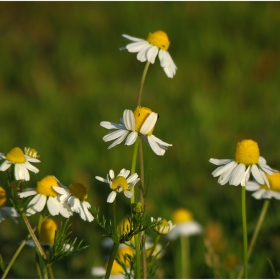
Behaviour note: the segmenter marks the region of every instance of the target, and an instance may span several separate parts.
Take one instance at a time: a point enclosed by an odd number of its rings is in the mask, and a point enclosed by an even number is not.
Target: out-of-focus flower
[[[169,220],[168,222],[160,217],[157,219],[153,219],[155,218],[151,217],[151,222],[155,222],[156,220],[160,224],[152,228],[157,234],[162,235],[167,235],[171,233],[171,232],[175,227],[176,226],[171,223],[173,222]]]
[[[280,198],[280,173],[278,172],[279,173],[274,173],[270,175],[265,174],[269,183],[270,187],[269,187],[265,184],[259,184],[256,182],[252,181],[248,181],[246,185],[246,190],[255,192],[251,195],[255,198],[258,199],[270,199],[274,197],[275,198],[279,200]]]
[[[106,129],[113,129],[114,131],[109,133],[102,138],[106,142],[110,141],[115,140],[108,148],[109,149],[119,144],[126,138],[125,145],[130,145],[134,144],[139,135],[151,148],[156,154],[161,156],[164,155],[168,147],[173,145],[165,142],[161,140],[152,134],[156,123],[158,118],[158,114],[153,112],[149,108],[138,106],[134,112],[130,110],[126,109],[123,114],[123,118],[120,119],[121,124],[112,123],[114,122],[103,121],[99,124]]]
[[[238,186],[240,184],[245,187],[249,179],[251,173],[256,180],[260,184],[265,184],[269,187],[269,183],[264,173],[271,175],[277,170],[274,170],[266,164],[266,160],[260,156],[259,148],[257,142],[250,140],[246,139],[237,143],[235,151],[235,159],[224,159],[220,160],[211,158],[209,161],[216,165],[222,165],[212,172],[212,175],[215,177],[219,176],[218,183],[222,185],[226,184],[228,181],[230,185]]]
[[[59,187],[54,186],[53,188],[56,192],[60,194],[59,199],[60,203],[68,203],[70,206],[72,211],[78,213],[83,220],[86,221],[90,222],[94,220],[94,218],[88,209],[92,207],[91,206],[86,200],[88,196],[87,188],[82,184],[78,183],[74,183],[76,184],[71,184],[68,188],[68,189],[64,186],[62,185]]]
[[[18,212],[13,207],[9,207],[5,206],[6,201],[7,199],[6,192],[0,185],[0,223],[5,220],[6,215],[7,216],[11,218],[17,225],[18,221],[16,218],[20,216]]]
[[[198,222],[194,221],[192,213],[186,209],[183,208],[179,208],[174,212],[172,216],[172,221],[177,225],[167,237],[168,239],[173,240],[180,236],[189,236],[199,234],[203,231],[202,227]]]
[[[5,171],[12,165],[14,165],[14,175],[16,180],[23,180],[28,181],[30,180],[30,176],[28,170],[33,171],[31,172],[38,173],[39,169],[29,163],[32,162],[39,162],[41,161],[36,158],[32,157],[28,155],[25,155],[21,149],[17,147],[16,147],[12,149],[7,153],[0,153],[0,159],[5,159],[5,161],[1,164],[0,169],[0,171]]]
[[[54,186],[57,187],[59,186],[59,182],[54,176],[48,175],[38,182],[36,189],[32,188],[25,191],[21,193],[19,193],[19,197],[23,198],[35,195],[35,197],[28,203],[27,216],[32,215],[43,210],[46,204],[49,211],[52,216],[61,214],[63,217],[67,218],[71,216],[72,212],[69,206],[65,203],[61,203],[58,199],[58,194],[53,188]]]
[[[95,178],[100,181],[106,183],[108,183],[112,191],[109,195],[107,199],[107,203],[111,203],[115,200],[117,193],[124,192],[124,194],[127,198],[131,198],[133,194],[131,190],[135,185],[136,183],[140,181],[140,177],[139,179],[137,173],[135,173],[130,176],[129,175],[130,171],[125,169],[122,169],[119,174],[115,177],[115,174],[113,170],[110,170],[108,175],[107,173],[107,179],[97,176]]]
[[[148,61],[153,64],[157,55],[159,56],[160,63],[168,77],[171,78],[175,75],[177,68],[170,55],[167,50],[168,50],[170,43],[168,37],[166,33],[162,31],[157,31],[149,34],[147,40],[137,38],[127,35],[123,34],[122,36],[129,40],[133,42],[122,48],[120,50],[126,49],[132,53],[137,53],[137,59],[142,62]]]

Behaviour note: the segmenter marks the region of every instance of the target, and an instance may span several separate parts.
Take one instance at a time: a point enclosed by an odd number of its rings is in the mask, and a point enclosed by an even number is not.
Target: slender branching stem
[[[137,106],[140,106],[141,105],[142,93],[145,80],[146,76],[150,63],[148,60],[147,62],[144,69],[141,80],[140,85],[138,96]]]
[[[111,252],[111,253],[107,267],[105,277],[105,279],[109,279],[110,275],[114,260],[116,256],[117,251],[119,246],[119,243],[114,243],[113,248]]]
[[[246,189],[243,185],[241,188],[241,196],[242,212],[242,216],[243,234],[243,258],[244,273],[245,279],[248,279],[248,254],[247,235],[247,231],[246,212]]]

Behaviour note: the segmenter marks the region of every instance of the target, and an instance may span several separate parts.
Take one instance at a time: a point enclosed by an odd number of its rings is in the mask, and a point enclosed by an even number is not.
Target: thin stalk
[[[147,62],[144,69],[141,80],[140,85],[138,96],[137,106],[140,106],[141,105],[141,101],[142,95],[143,87],[145,80],[146,76],[150,63],[148,60]]]
[[[144,165],[143,150],[142,141],[140,138],[139,143],[139,150],[138,148],[139,156],[140,176],[140,201],[144,209],[145,209],[144,192],[145,192],[144,187]],[[147,277],[147,260],[146,256],[145,239],[145,231],[143,231],[140,233],[142,244],[142,275],[143,279],[146,279]]]
[[[52,267],[52,264],[48,264],[47,267],[48,272],[49,276],[50,279],[54,279],[55,278],[54,275]]]
[[[45,260],[47,259],[44,251],[42,248],[40,243],[37,238],[29,222],[29,221],[26,216],[25,213],[21,213],[21,215],[24,221],[31,236],[40,254],[43,258]]]
[[[190,268],[189,245],[189,237],[181,235],[180,237],[181,259],[181,278],[186,279],[190,278]]]
[[[1,279],[5,279],[10,269],[20,253],[24,246],[26,245],[27,241],[31,236],[30,233],[25,240],[23,240],[21,244],[18,248],[8,265],[5,270],[1,278]],[[36,230],[36,226],[33,230],[34,231]]]
[[[244,257],[243,263],[245,278],[246,279],[248,279],[248,252],[247,235],[247,231],[246,212],[246,188],[242,186],[241,189],[241,193],[242,211],[242,216],[243,234],[243,259]]]
[[[130,172],[131,175],[135,173],[136,168],[137,156],[139,140],[139,138],[138,136],[134,145],[133,156],[132,158],[131,173]],[[135,201],[135,188],[134,188],[131,190],[133,194],[131,198],[131,206]]]
[[[252,252],[257,238],[263,222],[267,212],[267,210],[270,204],[270,200],[266,199],[264,203],[262,209],[256,226],[250,243],[248,251],[248,261],[250,257]],[[239,279],[243,276],[244,270],[243,266],[239,273],[238,278]]]
[[[149,253],[148,259],[149,258],[150,260],[155,250],[156,246],[158,243],[160,239],[161,235],[158,234],[156,238],[152,248],[150,252]]]
[[[105,279],[109,279],[110,275],[114,260],[116,256],[117,251],[119,246],[119,243],[114,243],[112,251],[110,257],[107,267],[106,272]]]

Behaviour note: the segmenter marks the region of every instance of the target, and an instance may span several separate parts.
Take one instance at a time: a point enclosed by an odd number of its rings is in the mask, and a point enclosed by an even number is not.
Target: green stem
[[[256,226],[250,243],[248,251],[248,260],[250,257],[255,244],[257,238],[262,225],[264,219],[266,215],[268,207],[269,207],[270,201],[271,200],[265,200]],[[238,280],[239,279],[243,276],[244,271],[243,266],[238,276]]]
[[[114,243],[112,251],[110,257],[107,267],[106,272],[105,279],[109,279],[110,275],[114,260],[116,256],[117,251],[119,246],[119,243]]]
[[[131,175],[135,173],[136,168],[137,156],[139,140],[139,138],[138,136],[134,145],[133,156],[132,158],[131,173],[130,172]],[[132,205],[135,201],[135,188],[134,188],[131,190],[133,194],[131,198],[131,203]]]
[[[156,246],[158,243],[160,239],[161,235],[158,234],[152,248],[149,254],[149,257],[148,257],[150,260],[155,250]]]
[[[242,186],[241,188],[241,192],[242,210],[242,216],[243,234],[243,254],[244,252],[243,259],[244,257],[243,263],[245,278],[246,279],[248,279],[248,254],[247,249],[248,251],[247,236],[247,231],[246,212],[246,188]]]
[[[36,236],[29,222],[29,221],[26,216],[25,213],[21,213],[21,215],[24,221],[31,236],[40,254],[43,258],[45,261],[47,258],[44,251],[41,246],[41,245]]]
[[[23,240],[21,244],[18,248],[8,265],[5,270],[3,274],[1,279],[5,279],[10,269],[17,258],[19,254],[27,242],[27,240],[31,237],[30,233],[25,240]],[[36,226],[33,230],[34,231],[36,230]]]
[[[189,245],[189,238],[186,236],[181,235],[180,237],[181,259],[181,278],[185,279],[190,278],[190,268]]]
[[[148,60],[147,62],[144,69],[141,80],[140,85],[138,96],[137,106],[140,106],[141,105],[141,101],[142,95],[143,87],[145,80],[146,76],[150,63]]]

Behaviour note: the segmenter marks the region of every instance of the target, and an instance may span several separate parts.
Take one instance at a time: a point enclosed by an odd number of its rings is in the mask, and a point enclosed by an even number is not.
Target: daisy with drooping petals
[[[107,199],[107,203],[111,203],[115,200],[117,193],[123,192],[124,194],[127,198],[131,198],[133,194],[131,190],[140,180],[137,173],[135,173],[130,176],[129,175],[130,171],[125,169],[122,169],[119,174],[115,177],[114,171],[112,170],[109,171],[109,174],[107,174],[107,179],[97,176],[95,178],[100,181],[106,183],[108,183],[112,191],[109,195]]]
[[[129,40],[133,42],[127,45],[126,47],[120,48],[120,50],[126,49],[132,53],[137,53],[137,59],[142,62],[148,61],[153,64],[157,55],[159,56],[160,63],[168,77],[171,78],[175,75],[177,68],[170,55],[167,50],[168,50],[170,43],[168,37],[166,33],[162,31],[157,31],[149,34],[147,40],[137,38],[127,35],[123,34],[122,36]]]
[[[251,173],[256,180],[260,184],[266,184],[269,188],[269,183],[265,174],[266,173],[270,175],[277,171],[268,166],[265,159],[261,157],[257,142],[248,139],[238,142],[235,151],[235,159],[224,159],[220,160],[211,158],[209,161],[216,165],[222,165],[212,172],[212,175],[215,177],[220,176],[218,180],[219,184],[223,185],[229,182],[229,184],[237,186],[240,184],[245,187],[249,179]]]
[[[16,211],[14,207],[9,207],[5,206],[6,201],[7,199],[6,192],[1,186],[0,188],[0,223],[5,220],[5,217],[8,216],[17,224],[18,222],[16,218],[20,216],[18,212]]]
[[[31,196],[35,195],[35,197],[28,203],[27,216],[32,215],[43,210],[46,204],[49,211],[52,216],[61,214],[63,217],[68,218],[73,214],[69,206],[65,203],[61,203],[58,199],[58,192],[54,191],[53,186],[59,187],[59,182],[54,176],[48,175],[38,182],[36,189],[29,189],[21,193],[19,193],[19,197],[22,198]]]
[[[79,183],[74,183],[76,184],[71,184],[68,188],[68,189],[64,186],[59,187],[53,186],[53,188],[56,192],[60,194],[59,199],[62,203],[68,203],[70,206],[72,211],[78,213],[83,220],[86,221],[90,222],[94,220],[94,218],[88,209],[92,207],[91,206],[86,200],[88,196],[87,189],[84,185]]]
[[[106,142],[110,141],[115,140],[108,148],[109,149],[119,144],[126,138],[125,145],[133,145],[139,135],[151,148],[157,155],[164,155],[168,146],[173,146],[165,142],[156,137],[152,134],[156,123],[158,118],[158,114],[151,111],[149,108],[138,106],[134,112],[128,109],[124,111],[122,120],[120,119],[121,124],[117,124],[112,122],[104,121],[99,124],[106,129],[114,129],[114,131],[109,133],[102,138]]]
[[[153,226],[153,230],[159,234],[160,235],[166,235],[170,234],[170,233],[176,225],[174,225],[173,226],[172,221],[169,220],[168,223],[166,220],[159,217],[157,220],[152,217],[151,216],[151,221],[152,223],[156,221],[160,224],[154,227]]]
[[[168,239],[173,240],[180,236],[189,236],[199,234],[203,231],[202,227],[198,222],[194,221],[192,213],[186,209],[180,208],[173,213],[172,218],[173,222],[177,225],[167,237]]]
[[[7,153],[0,153],[0,159],[5,159],[5,161],[1,164],[0,169],[0,171],[6,171],[13,163],[15,167],[14,170],[15,179],[18,180],[22,180],[29,181],[30,179],[29,173],[28,170],[29,170],[35,173],[37,173],[40,171],[36,167],[30,164],[30,162],[39,162],[41,161],[36,158],[32,157],[28,155],[25,155],[21,149],[17,147],[15,147]]]
[[[265,174],[269,183],[270,187],[269,187],[265,184],[259,184],[256,182],[252,181],[248,181],[246,185],[246,190],[255,192],[251,195],[255,198],[258,199],[270,199],[274,197],[275,198],[279,200],[280,200],[280,173],[278,172],[271,175],[269,175]]]

